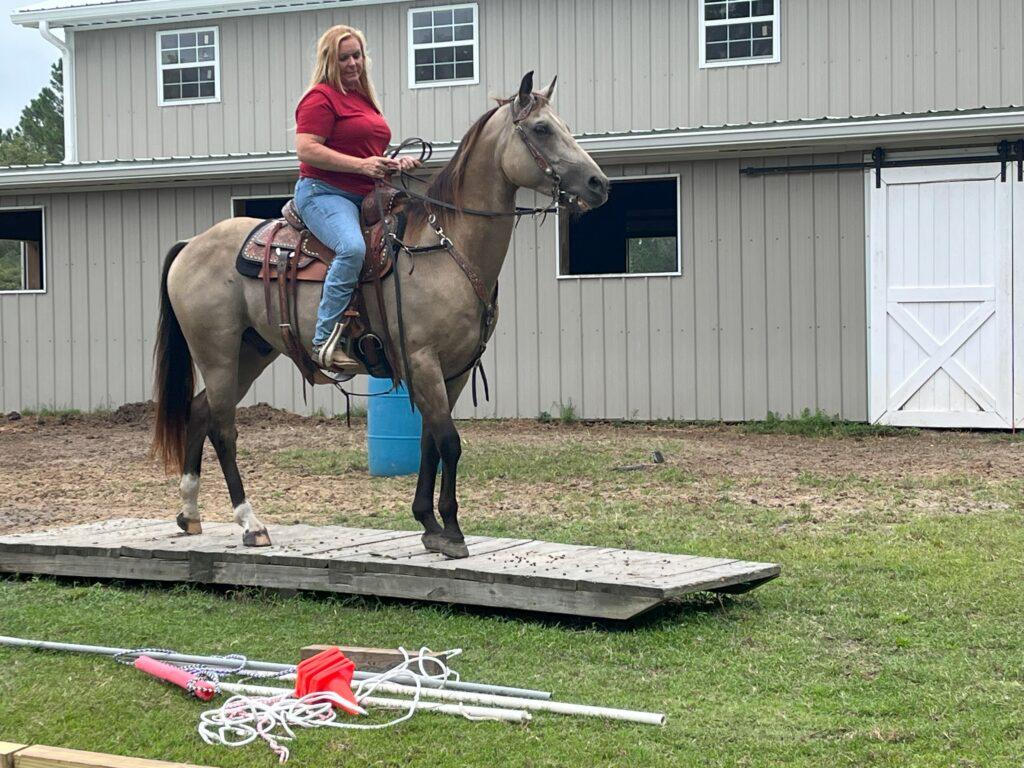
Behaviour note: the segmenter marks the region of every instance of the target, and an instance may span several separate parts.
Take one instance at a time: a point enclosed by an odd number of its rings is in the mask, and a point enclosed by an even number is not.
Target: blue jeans
[[[326,276],[319,308],[313,345],[324,344],[347,307],[358,281],[365,257],[365,243],[360,227],[360,210],[361,196],[339,189],[320,180],[303,177],[296,184],[294,197],[299,213],[309,230],[336,254]]]

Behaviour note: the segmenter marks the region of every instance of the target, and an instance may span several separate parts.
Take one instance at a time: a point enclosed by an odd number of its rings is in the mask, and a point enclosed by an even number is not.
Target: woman
[[[295,189],[295,203],[308,229],[336,253],[325,280],[313,342],[313,357],[325,369],[353,361],[332,348],[337,344],[337,329],[356,286],[366,252],[359,221],[360,202],[372,190],[375,182],[395,171],[416,168],[420,161],[410,158],[389,159],[382,156],[392,136],[368,74],[365,39],[361,31],[341,24],[327,30],[318,41],[315,67],[309,87],[296,108],[296,147],[301,173]]]

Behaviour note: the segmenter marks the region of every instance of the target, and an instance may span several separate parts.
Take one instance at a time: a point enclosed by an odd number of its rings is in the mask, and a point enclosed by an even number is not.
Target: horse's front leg
[[[450,558],[465,558],[469,553],[458,520],[458,504],[456,496],[457,465],[461,455],[461,439],[451,416],[451,410],[461,388],[446,385],[439,364],[424,365],[415,360],[412,363],[415,402],[423,417],[424,436],[421,442],[421,465],[413,511],[426,530],[423,539],[424,546],[430,551],[439,552]],[[438,456],[442,463],[442,478],[438,506],[444,528],[438,526],[432,510],[432,499]]]

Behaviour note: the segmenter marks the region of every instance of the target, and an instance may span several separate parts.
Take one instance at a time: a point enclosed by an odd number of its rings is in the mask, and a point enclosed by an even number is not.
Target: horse
[[[366,314],[373,332],[402,340],[403,353],[390,361],[393,371],[407,384],[422,418],[421,459],[411,513],[423,527],[423,548],[454,559],[469,556],[458,518],[456,479],[462,446],[451,412],[494,327],[495,306],[484,300],[493,295],[510,243],[516,214],[515,195],[520,187],[551,195],[555,203],[575,215],[605,203],[610,181],[581,147],[552,105],[556,79],[538,93],[533,90],[533,72],[525,74],[514,97],[501,99],[469,128],[449,163],[437,174],[409,216],[403,240],[411,248],[397,251],[390,281],[402,270],[400,314],[393,291],[365,292]],[[247,498],[236,460],[236,406],[262,371],[287,348],[277,323],[270,317],[261,281],[239,275],[234,264],[244,240],[260,221],[236,216],[170,248],[162,270],[159,324],[154,352],[154,388],[156,415],[151,452],[171,475],[180,473],[178,526],[188,535],[202,533],[198,499],[204,439],[210,439],[226,481],[236,523],[241,526],[243,546],[270,546],[270,535]],[[302,344],[309,353],[322,286],[304,281],[298,286],[297,311]],[[437,519],[433,508],[438,462],[442,466]],[[196,367],[201,373],[206,389],[194,395]],[[435,247],[422,253],[414,244]]]

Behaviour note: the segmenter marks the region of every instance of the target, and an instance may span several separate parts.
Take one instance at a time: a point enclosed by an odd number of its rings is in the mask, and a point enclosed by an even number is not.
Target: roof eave
[[[1014,108],[999,111],[872,118],[726,127],[579,136],[579,144],[598,161],[608,164],[634,161],[654,162],[760,154],[793,155],[820,152],[863,151],[879,143],[894,148],[994,139],[1007,134],[1019,135],[1024,119],[1024,109]],[[26,193],[60,186],[61,191],[240,182],[251,183],[253,177],[291,179],[297,174],[297,157],[290,151],[257,156],[242,155],[196,158],[172,158],[23,168],[0,171],[0,190],[14,189]],[[435,145],[433,163],[447,162],[455,151],[454,143]]]
[[[402,0],[230,0],[213,4],[206,0],[132,0],[132,2],[118,2],[74,7],[15,11],[9,16],[12,23],[26,27],[38,27],[40,21],[47,21],[51,27],[124,26],[158,23],[164,19],[222,17],[279,13],[305,9],[320,9],[392,3]]]

